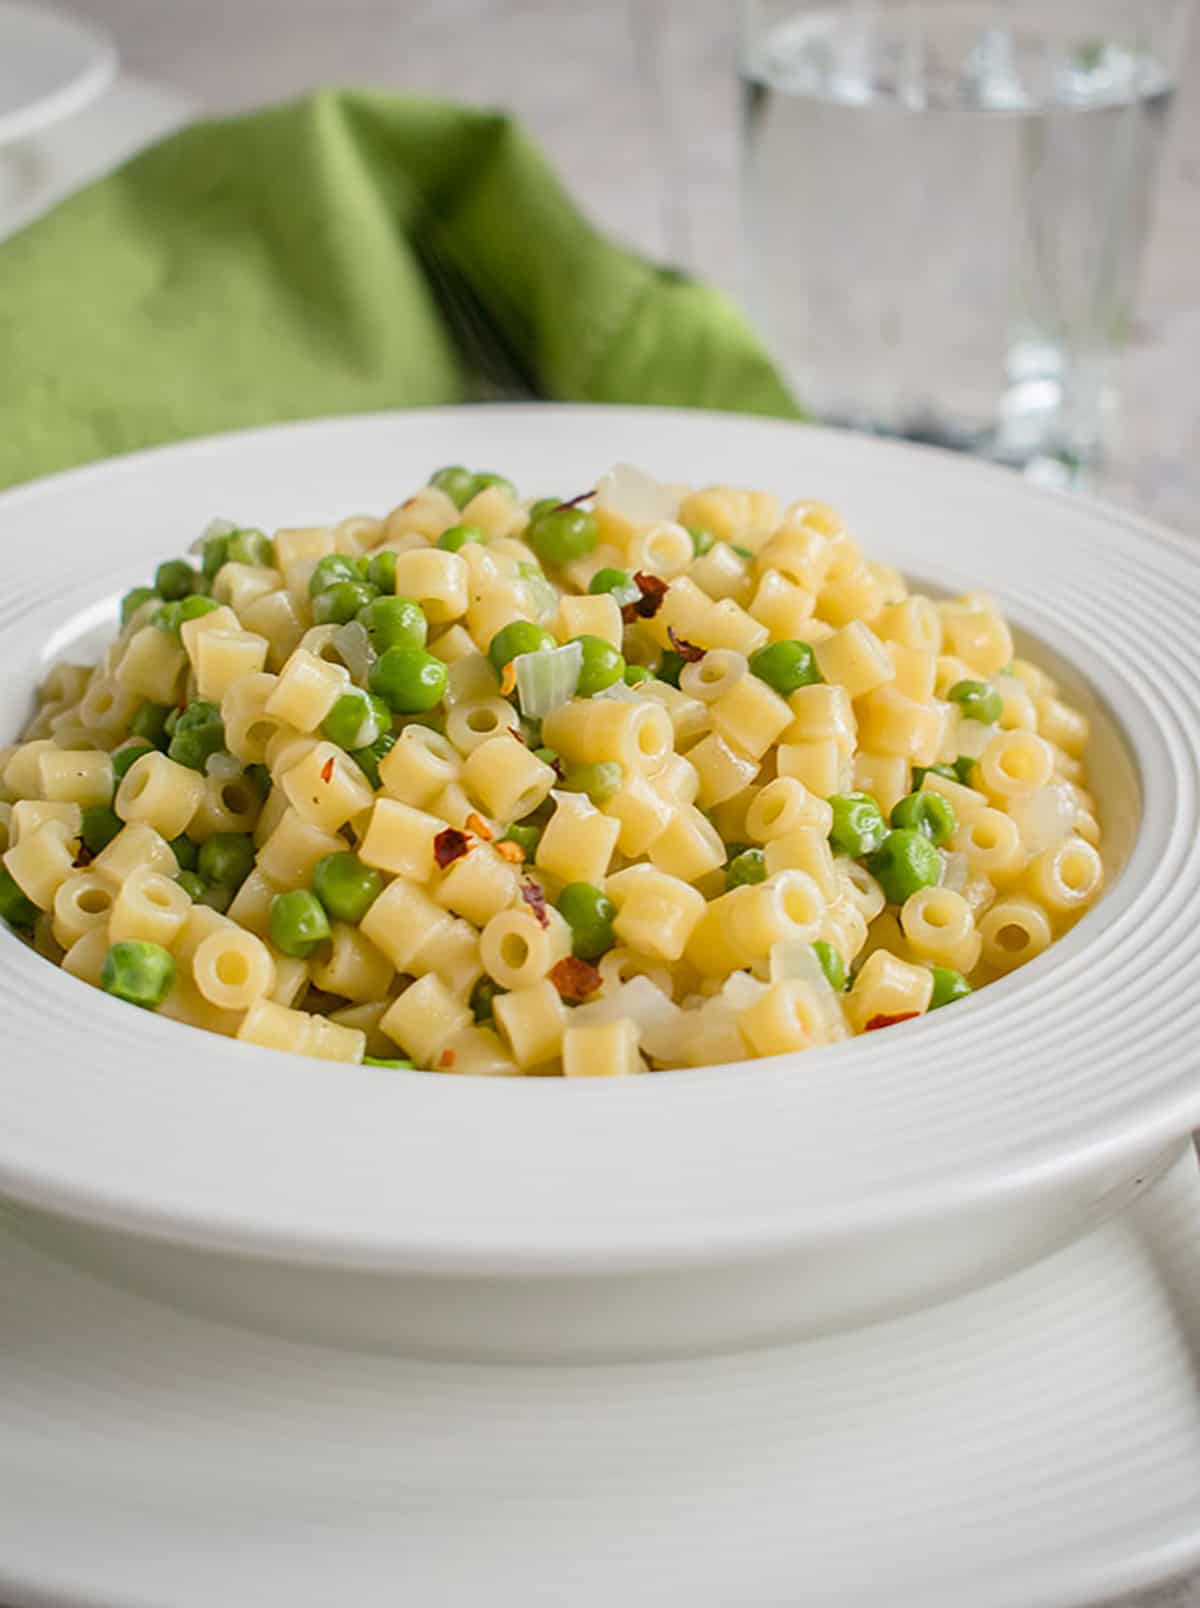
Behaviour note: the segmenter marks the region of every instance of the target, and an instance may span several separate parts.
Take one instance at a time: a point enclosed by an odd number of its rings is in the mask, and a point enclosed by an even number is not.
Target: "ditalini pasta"
[[[998,607],[982,592],[944,601],[910,592],[898,572],[868,559],[833,508],[722,485],[688,491],[620,466],[583,496],[524,501],[502,476],[447,467],[388,514],[274,533],[221,522],[122,600],[119,632],[98,666],[55,665],[21,741],[0,752],[0,916],[43,955],[120,999],[249,1043],[335,1060],[485,1075],[612,1076],[794,1053],[938,1010],[1041,953],[1089,907],[1102,889],[1101,829],[1084,770],[1089,724],[1044,670],[1018,657]]]

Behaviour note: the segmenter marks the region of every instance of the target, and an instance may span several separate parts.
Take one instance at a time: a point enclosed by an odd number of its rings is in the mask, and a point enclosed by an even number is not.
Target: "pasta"
[[[52,666],[21,738],[0,751],[0,918],[69,974],[120,999],[249,1044],[339,1061],[481,1076],[610,1077],[796,1053],[937,1011],[1033,959],[1076,923],[1103,890],[1102,827],[1087,779],[1088,720],[1046,670],[1015,654],[1007,621],[983,592],[945,600],[910,591],[896,570],[868,559],[832,507],[720,484],[688,491],[618,466],[581,498],[524,501],[504,478],[450,466],[387,514],[267,532],[220,523],[123,600],[119,630],[97,666]]]

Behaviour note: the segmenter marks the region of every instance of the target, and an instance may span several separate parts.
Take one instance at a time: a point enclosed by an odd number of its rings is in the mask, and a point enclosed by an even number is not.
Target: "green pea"
[[[712,533],[703,527],[685,527],[691,539],[694,557],[699,557],[709,552],[716,542]]]
[[[591,595],[611,595],[620,606],[639,599],[640,590],[627,571],[614,567],[603,567],[594,574],[589,584],[588,590]]]
[[[356,616],[366,629],[372,646],[379,655],[394,647],[417,649],[424,648],[427,640],[428,627],[425,615],[416,600],[392,595],[374,598]]]
[[[450,527],[438,537],[437,547],[445,551],[458,552],[464,545],[475,544],[484,544],[486,540],[483,533],[477,526],[459,524]]]
[[[959,777],[954,766],[944,763],[940,763],[929,766],[913,765],[912,770],[913,792],[920,791],[925,776],[932,773],[952,781],[958,781]]]
[[[571,929],[573,955],[581,959],[595,960],[612,948],[614,943],[613,922],[617,913],[615,904],[600,888],[585,882],[575,882],[564,887],[557,901],[557,908]]]
[[[752,847],[744,850],[731,860],[726,871],[726,890],[745,885],[761,883],[766,879],[766,872],[764,851],[760,848]]]
[[[226,561],[235,562],[257,567],[272,567],[275,560],[273,544],[263,531],[252,527],[236,529],[228,538]]]
[[[106,954],[101,971],[101,986],[103,990],[125,1001],[143,1008],[154,1009],[163,1001],[174,983],[176,969],[174,960],[169,951],[156,943],[141,941],[122,941],[113,945]]]
[[[179,639],[181,632],[181,626],[191,620],[220,608],[215,600],[202,594],[192,594],[185,598],[165,603],[153,617],[153,624],[167,634]]]
[[[150,744],[141,739],[127,741],[111,755],[114,783],[118,785],[133,765],[146,754],[157,751]]]
[[[370,689],[385,701],[391,710],[400,714],[417,713],[434,708],[446,694],[447,668],[441,660],[419,648],[391,647],[386,650],[371,668],[369,679]]]
[[[305,958],[323,941],[330,937],[331,931],[325,909],[315,894],[305,888],[276,895],[271,903],[269,920],[271,941],[283,954],[297,958]]]
[[[169,841],[180,870],[196,871],[198,862],[198,846],[185,835],[181,835]]]
[[[238,889],[255,866],[255,846],[252,836],[236,833],[218,833],[200,845],[196,869],[206,883]]]
[[[186,892],[193,903],[201,902],[207,890],[204,880],[193,870],[181,870],[176,877],[177,884]]]
[[[535,824],[515,823],[506,830],[501,840],[514,842],[521,848],[527,862],[533,862],[542,833]]]
[[[725,864],[727,870],[734,860],[748,849],[750,845],[738,842],[724,844],[726,855]]]
[[[231,534],[218,534],[205,538],[201,550],[201,570],[204,577],[211,582],[228,560],[228,550]]]
[[[389,1069],[414,1069],[414,1062],[408,1059],[398,1058],[378,1058],[364,1055],[361,1064],[365,1066],[372,1066]]]
[[[321,557],[316,563],[309,579],[309,595],[313,600],[322,592],[334,585],[349,582],[357,582],[360,578],[358,569],[354,559],[349,555],[333,553]]]
[[[261,800],[265,800],[270,793],[273,786],[273,781],[270,770],[265,764],[253,763],[245,767],[244,775],[245,779],[255,791]]]
[[[488,649],[488,656],[498,675],[502,673],[507,664],[513,659],[526,653],[542,651],[555,648],[558,644],[552,633],[533,622],[522,620],[515,620],[506,625],[492,636]]]
[[[539,745],[532,749],[535,758],[552,767],[558,763],[559,757],[556,751],[546,745]]]
[[[544,563],[563,564],[587,555],[597,546],[598,530],[594,516],[585,510],[573,508],[561,508],[542,515],[531,523],[525,535],[525,540]]]
[[[969,787],[973,786],[971,778],[977,763],[975,759],[967,755],[959,755],[953,763],[953,772],[958,781],[963,785]]]
[[[963,975],[955,969],[931,966],[934,983],[929,1009],[933,1010],[966,997],[972,992],[971,986]]]
[[[383,549],[370,556],[366,568],[365,579],[377,588],[380,593],[391,596],[395,594],[396,583],[397,553],[390,549]]]
[[[785,697],[802,687],[820,683],[824,679],[818,669],[812,647],[803,641],[793,639],[769,644],[755,651],[749,658],[749,669],[777,693]]]
[[[678,689],[680,677],[685,661],[681,655],[673,650],[663,650],[656,673],[657,678]]]
[[[947,694],[949,700],[958,704],[964,716],[985,724],[992,724],[998,721],[1003,711],[1003,699],[988,682],[973,680],[962,680],[951,686]]]
[[[373,695],[355,687],[337,699],[321,724],[321,733],[332,742],[349,751],[369,747],[386,730],[390,731],[392,720],[390,709]]]
[[[181,600],[196,591],[197,573],[190,564],[182,559],[164,561],[159,565],[155,573],[154,586],[159,595],[168,602]]]
[[[328,855],[319,860],[313,871],[312,884],[314,893],[330,917],[335,920],[356,924],[364,917],[383,887],[383,879],[378,871],[366,865],[353,853],[346,851]]]
[[[638,664],[626,664],[623,676],[624,683],[629,686],[635,686],[653,677],[648,667]]]
[[[889,903],[900,905],[921,888],[936,885],[940,879],[942,862],[937,850],[923,832],[911,829],[896,829],[889,832],[878,849],[869,859],[868,867],[878,881]]]
[[[567,766],[561,784],[565,790],[586,793],[593,803],[599,806],[616,796],[624,784],[624,768],[619,762],[603,762],[571,764]]]
[[[506,477],[498,473],[489,471],[475,473],[474,480],[475,495],[494,486],[503,489],[516,499],[517,495],[517,489],[513,482]]]
[[[0,918],[15,928],[31,928],[39,915],[38,907],[29,900],[7,869],[0,867]]]
[[[143,739],[149,744],[159,746],[163,740],[166,720],[171,711],[170,706],[147,701],[142,703],[135,712],[130,721],[130,734]]]
[[[831,987],[840,992],[846,987],[846,970],[843,958],[837,949],[825,940],[818,940],[813,943],[812,947],[823,972]]]
[[[225,734],[218,707],[207,700],[193,700],[175,721],[167,753],[171,759],[192,769],[204,771],[207,759],[224,748]]]
[[[493,1002],[496,996],[506,992],[491,978],[484,974],[474,985],[469,998],[469,1005],[477,1023],[493,1017]]]
[[[884,842],[889,828],[875,799],[867,794],[859,792],[846,795],[833,795],[828,801],[833,811],[833,825],[828,839],[835,849],[857,859],[875,850]]]
[[[361,610],[376,598],[375,589],[366,582],[357,580],[336,582],[318,593],[312,602],[313,619],[318,624],[344,624],[356,618]]]
[[[92,855],[98,855],[121,831],[124,824],[108,805],[96,805],[85,808],[82,812],[81,839]]]
[[[120,608],[120,621],[122,628],[128,625],[134,614],[148,602],[159,599],[159,594],[152,588],[143,586],[129,590],[122,598]]]
[[[948,800],[940,794],[932,791],[912,793],[898,801],[891,812],[890,823],[893,828],[915,829],[922,832],[936,848],[944,846],[952,837],[957,828],[955,813]]]
[[[590,697],[622,679],[625,666],[624,658],[608,641],[595,635],[585,634],[572,639],[582,648],[582,663],[575,695],[581,698]]]
[[[431,475],[429,484],[438,488],[447,494],[458,508],[462,508],[475,495],[476,476],[460,464],[441,468]]]
[[[233,901],[235,894],[235,890],[227,884],[205,884],[204,889],[199,902],[221,914],[225,913]]]
[[[389,731],[383,733],[369,746],[352,751],[350,756],[359,766],[374,789],[378,790],[381,785],[379,767],[380,761],[395,747],[396,737]]]

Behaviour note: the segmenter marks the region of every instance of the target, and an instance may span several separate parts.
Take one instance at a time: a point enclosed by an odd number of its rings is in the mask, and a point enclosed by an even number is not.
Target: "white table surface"
[[[735,99],[731,67],[734,6],[724,0],[203,0],[72,0],[75,9],[107,25],[117,37],[126,75],[93,114],[92,129],[106,123],[122,155],[186,115],[192,105],[215,114],[290,96],[320,83],[367,83],[509,107],[523,118],[598,222],[649,253],[694,269],[737,293],[739,282],[735,189]],[[1200,215],[1200,31],[1198,27],[1168,149],[1143,280],[1141,308],[1125,369],[1126,426],[1121,451],[1105,491],[1180,528],[1200,531],[1200,284],[1194,247]],[[20,159],[39,168],[43,201],[103,164],[82,123],[65,127]],[[1123,1608],[1200,1608],[1200,1576],[1124,1600]],[[23,219],[0,204],[0,235]]]

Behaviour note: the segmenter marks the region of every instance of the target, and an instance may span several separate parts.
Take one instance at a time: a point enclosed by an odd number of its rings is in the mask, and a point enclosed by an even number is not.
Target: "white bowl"
[[[944,1296],[1044,1254],[1132,1198],[1200,1118],[1198,954],[1200,663],[1192,619],[1200,593],[1200,548],[1111,509],[1046,492],[967,459],[774,421],[637,409],[494,407],[373,416],[282,427],[143,453],[0,496],[0,535],[10,559],[0,584],[0,732],[17,729],[41,666],[103,636],[121,593],[219,513],[269,526],[385,509],[443,461],[498,467],[531,491],[582,492],[610,462],[630,458],[673,480],[720,480],[827,499],[842,508],[867,551],[937,588],[991,590],[1028,646],[1091,712],[1096,733],[1090,765],[1110,848],[1110,888],[1096,909],[1038,961],[937,1016],[805,1056],[607,1083],[474,1079],[335,1067],[205,1036],[90,991],[1,933],[0,1190],[39,1210],[28,1231],[142,1289],[259,1324],[367,1345],[470,1356],[608,1356],[706,1350],[857,1324]]]

